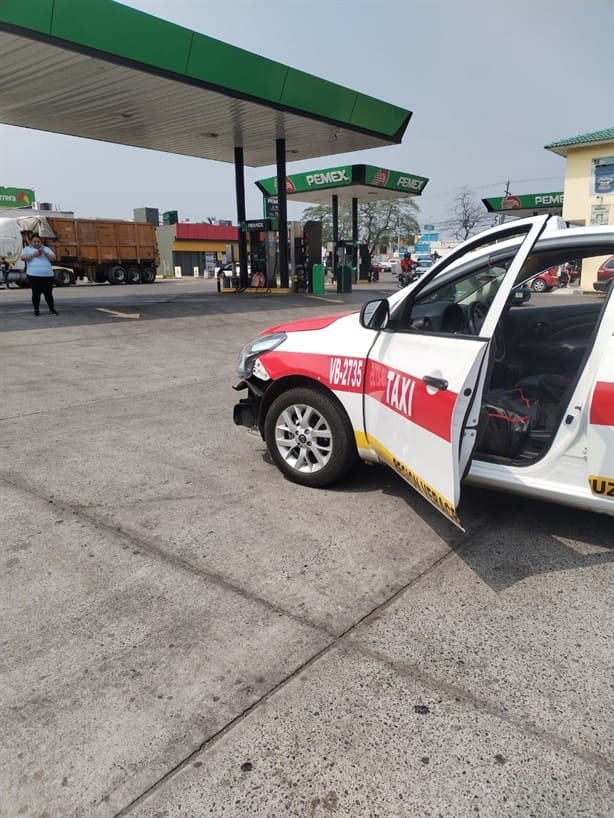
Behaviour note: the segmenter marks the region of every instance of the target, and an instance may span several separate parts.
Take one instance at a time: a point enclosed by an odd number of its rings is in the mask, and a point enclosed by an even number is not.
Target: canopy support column
[[[337,283],[337,287],[339,284],[341,271],[340,270],[338,256],[339,228],[339,200],[337,194],[332,194],[331,198],[332,220],[332,242],[333,246],[332,251],[332,270],[333,278]]]
[[[353,196],[351,205],[352,211],[352,266],[356,272],[357,280],[358,276],[359,253],[358,242],[359,233],[358,226],[358,199]]]
[[[241,289],[249,286],[247,242],[247,233],[243,231],[242,226],[246,219],[245,189],[244,172],[244,160],[242,147],[234,147],[235,183],[237,207],[238,237],[240,284]]]
[[[278,218],[279,256],[280,288],[289,288],[288,255],[288,232],[287,209],[286,172],[286,158],[285,139],[281,138],[276,140],[277,187],[279,213]]]
[[[333,248],[332,261],[333,275],[336,276],[338,259],[337,258],[339,235],[339,204],[338,195],[334,194],[331,196],[332,214],[332,236]]]

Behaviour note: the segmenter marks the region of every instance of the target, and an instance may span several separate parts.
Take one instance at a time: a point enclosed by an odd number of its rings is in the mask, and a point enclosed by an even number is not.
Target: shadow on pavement
[[[532,576],[614,563],[614,542],[612,538],[612,518],[608,516],[478,488],[474,486],[463,486],[459,515],[466,529],[465,534],[458,529],[391,470],[386,467],[362,464],[343,484],[333,489],[340,493],[377,492],[398,497],[433,530],[481,580],[498,593]],[[374,519],[373,535],[377,538],[377,519]]]

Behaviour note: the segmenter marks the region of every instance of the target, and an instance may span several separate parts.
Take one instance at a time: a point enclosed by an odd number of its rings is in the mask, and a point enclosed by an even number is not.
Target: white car
[[[458,510],[463,481],[614,515],[614,298],[611,293],[603,300],[549,299],[547,303],[514,307],[513,293],[539,271],[570,259],[606,258],[614,253],[614,226],[569,227],[558,217],[539,216],[505,223],[468,240],[418,280],[387,298],[367,302],[359,313],[312,318],[272,327],[244,347],[239,357],[240,388],[249,392],[234,408],[234,422],[259,429],[275,463],[290,480],[312,487],[327,486],[347,474],[358,460],[386,463],[452,521],[462,527]]]
[[[414,268],[414,273],[421,276],[428,272],[434,264],[434,260],[429,256],[418,256],[416,259],[416,264]]]

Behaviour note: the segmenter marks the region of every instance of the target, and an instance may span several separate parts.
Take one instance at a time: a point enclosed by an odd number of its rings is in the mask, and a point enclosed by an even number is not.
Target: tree
[[[456,193],[449,210],[449,227],[455,237],[463,241],[489,223],[492,217],[485,209],[483,205],[476,197],[469,187],[463,185]]]
[[[372,255],[378,247],[385,244],[396,243],[399,237],[411,244],[414,235],[419,232],[417,217],[420,208],[413,199],[409,198],[358,202],[358,234],[360,242],[367,244],[369,253]],[[313,220],[322,222],[322,242],[326,243],[332,241],[332,205],[318,205],[304,209],[301,219],[302,223]],[[352,232],[351,205],[339,205],[339,240],[351,240]]]

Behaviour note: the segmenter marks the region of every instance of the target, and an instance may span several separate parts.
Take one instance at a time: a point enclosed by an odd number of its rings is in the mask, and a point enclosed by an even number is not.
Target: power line
[[[473,191],[485,190],[500,187],[504,188],[507,183],[511,186],[515,184],[522,184],[530,182],[549,181],[563,181],[563,176],[561,175],[546,177],[535,177],[524,179],[501,180],[477,186],[467,185]],[[430,193],[427,188],[424,193],[433,197],[452,196],[457,192],[458,188],[438,193]]]

